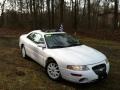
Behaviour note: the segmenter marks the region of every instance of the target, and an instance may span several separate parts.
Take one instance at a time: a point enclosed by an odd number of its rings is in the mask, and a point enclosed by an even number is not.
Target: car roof
[[[51,31],[53,30],[43,32],[42,30],[34,30],[29,33],[39,33],[43,35],[48,34],[61,34],[66,32],[61,32]]]

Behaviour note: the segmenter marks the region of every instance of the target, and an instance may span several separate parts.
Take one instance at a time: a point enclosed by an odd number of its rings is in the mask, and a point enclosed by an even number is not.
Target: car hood
[[[72,65],[70,64],[75,65],[85,65],[97,63],[102,61],[106,59],[106,56],[100,52],[95,49],[92,48],[85,45],[82,45],[78,46],[64,48],[50,49],[46,52],[49,52],[49,54],[52,54],[50,55],[56,59],[61,60],[66,63]]]

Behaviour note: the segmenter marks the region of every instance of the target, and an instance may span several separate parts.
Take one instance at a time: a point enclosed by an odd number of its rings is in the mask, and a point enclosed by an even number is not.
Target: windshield
[[[46,33],[45,38],[48,48],[61,48],[68,47],[81,45],[79,41],[79,40],[76,39],[71,36],[66,34],[67,33],[62,33],[58,34],[47,34]]]

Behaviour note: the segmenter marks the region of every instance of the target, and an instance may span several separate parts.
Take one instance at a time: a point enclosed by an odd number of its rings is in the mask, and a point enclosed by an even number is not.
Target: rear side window
[[[33,40],[34,34],[35,33],[32,33],[28,35],[27,38],[31,40]]]
[[[30,34],[29,34],[27,38],[31,40],[35,43],[38,44],[43,43],[44,45],[44,39],[41,34],[37,33],[32,33]]]

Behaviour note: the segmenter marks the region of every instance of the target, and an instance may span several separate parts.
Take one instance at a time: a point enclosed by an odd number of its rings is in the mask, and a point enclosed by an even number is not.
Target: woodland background
[[[4,28],[15,29],[32,29],[30,30],[37,29],[55,29],[59,28],[60,24],[63,24],[65,32],[66,31],[72,33],[76,32],[84,35],[105,39],[110,39],[119,41],[120,39],[120,4],[119,0],[2,0],[0,4],[0,9],[1,13],[0,18],[0,28]]]

